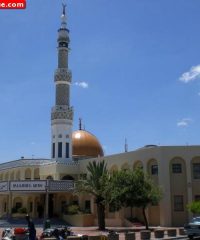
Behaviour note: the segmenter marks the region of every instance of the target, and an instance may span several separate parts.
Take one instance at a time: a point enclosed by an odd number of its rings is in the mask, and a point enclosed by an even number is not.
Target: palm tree
[[[93,161],[94,162],[89,162],[87,169],[89,174],[87,178],[86,179],[77,181],[76,186],[76,191],[79,192],[89,193],[95,197],[95,201],[97,208],[98,224],[99,230],[105,230],[105,206],[106,202],[105,193],[105,186],[108,172],[107,169],[106,165],[104,161],[97,162]]]

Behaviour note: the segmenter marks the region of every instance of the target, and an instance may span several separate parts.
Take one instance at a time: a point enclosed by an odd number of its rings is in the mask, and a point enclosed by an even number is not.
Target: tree
[[[141,168],[137,168],[133,173],[134,177],[134,182],[135,186],[131,189],[134,189],[135,193],[134,192],[132,201],[135,207],[143,208],[142,209],[142,211],[145,223],[146,229],[148,229],[148,222],[145,211],[149,204],[150,205],[157,205],[161,199],[162,195],[161,189],[156,185],[150,177],[146,174],[144,172]]]
[[[99,230],[105,230],[105,208],[106,202],[105,191],[104,191],[106,184],[107,179],[108,181],[108,173],[106,165],[104,161],[97,162],[97,163],[94,161],[89,163],[87,167],[88,173],[89,173],[87,178],[76,182],[76,191],[79,192],[89,193],[95,197],[95,202],[97,206],[97,210],[98,222]]]
[[[146,174],[145,174],[141,168],[138,168],[134,170],[121,170],[115,173],[111,176],[110,183],[107,187],[107,192],[109,191],[110,195],[108,195],[110,203],[119,208],[120,206],[129,207],[133,208],[134,207],[142,208],[142,211],[145,223],[146,229],[148,229],[148,222],[145,211],[149,204],[158,204],[162,196],[161,191],[159,187],[155,185],[151,178]]]
[[[129,170],[123,171],[125,170],[121,170],[119,171],[113,172],[110,177],[109,181],[106,181],[105,195],[107,200],[107,201],[112,208],[113,209],[116,211],[123,207],[124,206],[131,206],[131,204],[132,198],[128,196],[130,194],[131,190],[131,189],[134,185],[133,179],[131,178],[132,176],[130,171]],[[129,201],[129,205],[128,203]]]
[[[191,202],[191,203],[187,205],[188,210],[194,214],[200,214],[200,201],[195,201]]]

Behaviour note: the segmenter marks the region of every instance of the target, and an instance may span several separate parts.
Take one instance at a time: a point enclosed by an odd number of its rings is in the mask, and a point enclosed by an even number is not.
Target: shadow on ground
[[[26,219],[20,218],[10,218],[6,219],[0,219],[0,228],[17,227],[27,227],[27,223]],[[49,220],[52,228],[56,227],[67,226],[65,225],[70,226],[66,222],[60,219],[54,218]],[[44,224],[44,219],[33,219],[33,221],[36,227],[40,227],[43,228]]]

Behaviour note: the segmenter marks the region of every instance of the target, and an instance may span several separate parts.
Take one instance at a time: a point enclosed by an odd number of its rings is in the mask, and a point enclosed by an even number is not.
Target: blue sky
[[[199,144],[200,120],[199,108],[200,104],[200,35],[199,30],[200,16],[199,12],[200,6],[200,0],[72,0],[68,0],[68,28],[70,29],[71,49],[69,64],[73,74],[73,84],[71,90],[71,104],[75,109],[74,130],[78,129],[78,118],[82,117],[86,129],[96,135],[102,144],[107,155],[124,151],[124,139],[127,138],[129,151],[148,144],[171,145]],[[50,157],[50,109],[54,104],[55,92],[53,79],[54,71],[57,66],[57,30],[60,26],[61,0],[27,0],[27,10],[0,10],[0,106],[1,110],[0,127],[0,162],[17,159],[22,156],[29,157]]]

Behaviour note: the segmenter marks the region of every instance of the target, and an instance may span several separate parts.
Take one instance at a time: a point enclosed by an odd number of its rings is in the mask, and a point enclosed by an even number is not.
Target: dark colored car
[[[186,233],[190,239],[193,239],[193,237],[198,236],[200,236],[200,217],[194,217],[189,223],[184,226],[184,229]]]

